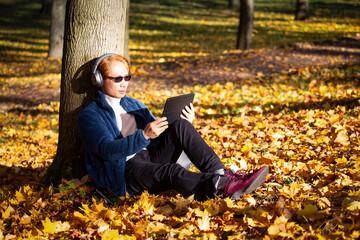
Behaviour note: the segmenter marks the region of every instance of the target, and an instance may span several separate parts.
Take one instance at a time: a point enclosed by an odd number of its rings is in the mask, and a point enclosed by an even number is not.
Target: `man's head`
[[[117,98],[121,98],[125,96],[128,84],[131,77],[130,72],[130,65],[127,59],[118,54],[114,54],[107,57],[102,60],[99,64],[98,68],[102,76],[103,82],[101,89],[104,94]]]

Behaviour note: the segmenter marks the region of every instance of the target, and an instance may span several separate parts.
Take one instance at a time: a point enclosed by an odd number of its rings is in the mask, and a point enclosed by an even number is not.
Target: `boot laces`
[[[246,171],[242,169],[235,172],[233,170],[230,169],[226,170],[226,171],[224,175],[230,178],[231,179],[237,179],[242,178],[246,175]]]
[[[245,177],[247,172],[245,170],[241,169],[239,170],[236,172],[235,172],[234,176],[238,178],[242,178]]]

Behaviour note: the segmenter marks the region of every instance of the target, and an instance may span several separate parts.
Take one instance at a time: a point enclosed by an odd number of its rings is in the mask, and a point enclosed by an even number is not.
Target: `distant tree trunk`
[[[51,26],[50,33],[49,46],[48,57],[51,58],[55,58],[60,59],[62,58],[63,50],[63,42],[64,32],[65,18],[66,4],[66,0],[53,0],[51,14]]]
[[[309,16],[309,4],[308,0],[297,0],[296,11],[295,16],[295,20],[304,20],[308,18]]]
[[[229,8],[232,9],[239,9],[240,7],[240,0],[229,0]]]
[[[252,35],[254,16],[254,0],[241,0],[240,10],[239,25],[237,40],[236,48],[238,49],[245,50],[250,49],[250,48],[252,41]]]
[[[86,101],[85,97],[93,94],[96,90],[91,84],[90,77],[92,64],[94,59],[103,54],[111,52],[115,53],[124,54],[124,41],[126,18],[127,4],[127,0],[68,0],[66,10],[64,45],[64,52],[62,66],[60,103],[59,124],[59,138],[58,142],[57,153],[45,176],[41,179],[43,183],[57,183],[61,178],[70,179],[75,177],[79,178],[86,174],[82,145],[80,141],[77,125],[77,116],[83,107]]]

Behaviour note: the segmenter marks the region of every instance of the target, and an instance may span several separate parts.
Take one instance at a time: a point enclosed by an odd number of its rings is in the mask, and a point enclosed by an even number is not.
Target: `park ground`
[[[125,238],[244,239],[358,239],[360,235],[360,46],[360,5],[355,1],[319,1],[312,4],[312,17],[304,22],[293,21],[293,8],[289,1],[258,1],[255,19],[253,49],[246,51],[234,50],[237,22],[237,12],[226,8],[225,1],[157,1],[150,5],[140,0],[132,2],[130,53],[134,78],[128,95],[139,98],[159,117],[166,97],[191,91],[196,92],[195,102],[197,117],[193,125],[221,158],[226,166],[250,171],[261,165],[268,165],[271,170],[265,184],[256,192],[236,201],[221,199],[198,202],[173,192],[155,196],[145,193],[141,196],[122,199],[114,206],[91,198],[92,185],[87,178],[70,180],[55,186],[41,186],[38,181],[54,158],[57,144],[61,61],[46,59],[49,17],[38,15],[39,3],[27,2],[20,7],[17,2],[3,0],[1,21],[0,58],[0,116],[1,122],[0,145],[0,239],[68,238],[81,239],[95,238],[116,239],[120,234]]]

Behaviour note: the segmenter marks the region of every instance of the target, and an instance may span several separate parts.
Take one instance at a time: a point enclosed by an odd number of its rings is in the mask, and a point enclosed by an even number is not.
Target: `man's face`
[[[129,74],[127,70],[127,69],[123,63],[116,61],[110,63],[110,69],[109,73],[105,76],[103,76],[104,82],[103,86],[102,87],[102,91],[103,93],[112,97],[118,98],[122,98],[125,96],[128,85],[129,82],[124,80],[123,78],[121,82],[116,82],[110,77],[118,77],[122,76],[123,77],[128,75]]]

